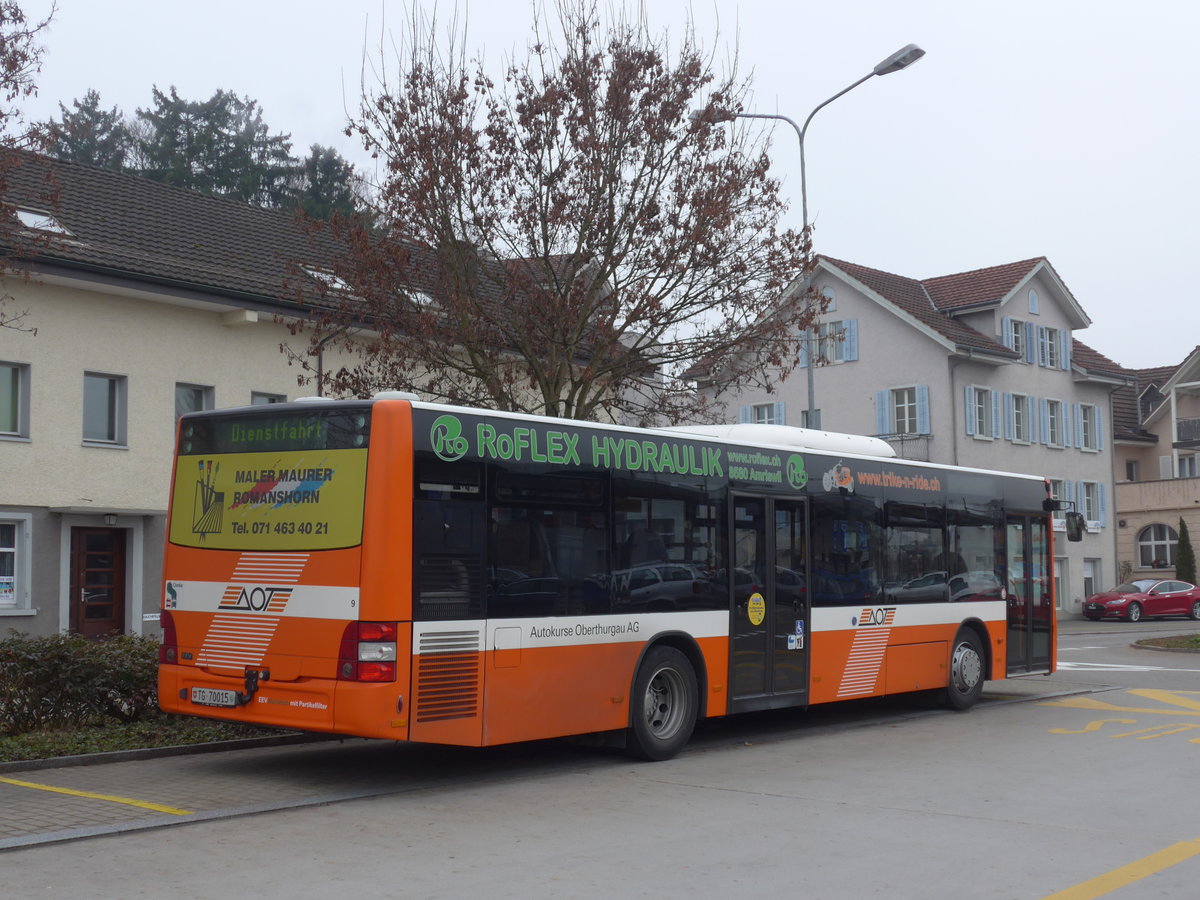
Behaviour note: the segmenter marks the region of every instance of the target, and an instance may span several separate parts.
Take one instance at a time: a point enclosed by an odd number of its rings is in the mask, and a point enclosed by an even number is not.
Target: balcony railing
[[[932,435],[925,434],[894,433],[875,435],[890,444],[897,453],[898,458],[917,461],[930,461],[930,446]]]
[[[1189,418],[1187,419],[1178,419],[1176,423],[1177,433],[1177,437],[1176,446],[1194,445],[1200,441],[1200,418]]]

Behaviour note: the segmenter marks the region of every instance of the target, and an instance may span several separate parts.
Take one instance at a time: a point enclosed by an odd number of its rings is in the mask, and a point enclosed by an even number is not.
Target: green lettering
[[[565,446],[565,451],[563,457],[563,462],[572,463],[577,466],[581,464],[577,448],[578,441],[580,434],[560,433],[560,437],[564,440]]]
[[[477,455],[484,458],[495,458],[497,454],[495,445],[496,433],[494,428],[490,425],[485,423],[480,423],[477,428]]]

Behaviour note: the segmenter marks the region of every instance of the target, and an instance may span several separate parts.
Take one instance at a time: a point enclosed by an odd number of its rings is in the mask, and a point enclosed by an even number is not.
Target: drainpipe
[[[955,378],[956,369],[961,360],[951,355],[948,359],[948,372],[950,396],[951,426],[950,444],[951,448],[951,464],[957,466],[959,462],[959,433],[957,411],[957,388]]]

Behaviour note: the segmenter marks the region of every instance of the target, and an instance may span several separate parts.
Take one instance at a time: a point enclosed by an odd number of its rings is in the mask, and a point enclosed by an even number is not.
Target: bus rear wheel
[[[627,749],[637,758],[654,761],[669,759],[678,753],[690,739],[698,714],[698,689],[695,671],[685,655],[674,647],[658,646],[649,651],[640,666],[634,681],[632,695],[632,720],[627,736]]]
[[[955,639],[950,659],[949,683],[945,691],[945,705],[956,710],[966,710],[975,704],[981,696],[985,680],[985,659],[982,644],[977,634],[972,630],[965,628],[958,633]]]

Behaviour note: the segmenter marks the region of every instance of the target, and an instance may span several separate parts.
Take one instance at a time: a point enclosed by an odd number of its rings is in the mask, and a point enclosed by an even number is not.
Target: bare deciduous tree
[[[440,40],[435,23],[414,12],[395,55],[393,76],[382,67],[365,86],[360,113],[351,128],[381,163],[375,230],[339,218],[330,233],[341,248],[323,282],[324,312],[293,329],[309,339],[285,349],[307,365],[331,341],[356,354],[354,364],[325,376],[329,392],[357,394],[402,387],[438,399],[585,419],[614,418],[643,423],[702,419],[713,414],[689,380],[700,370],[717,395],[754,379],[785,377],[798,358],[800,333],[812,317],[812,307],[789,295],[808,258],[804,236],[780,226],[784,205],[760,135],[719,125],[715,112],[741,109],[749,84],[734,73],[720,75],[690,29],[677,47],[626,17],[605,26],[593,2],[561,0],[551,23],[536,16],[526,57],[508,61],[498,82],[463,50],[465,30],[455,26]],[[368,339],[349,340],[353,327],[366,326]]]

